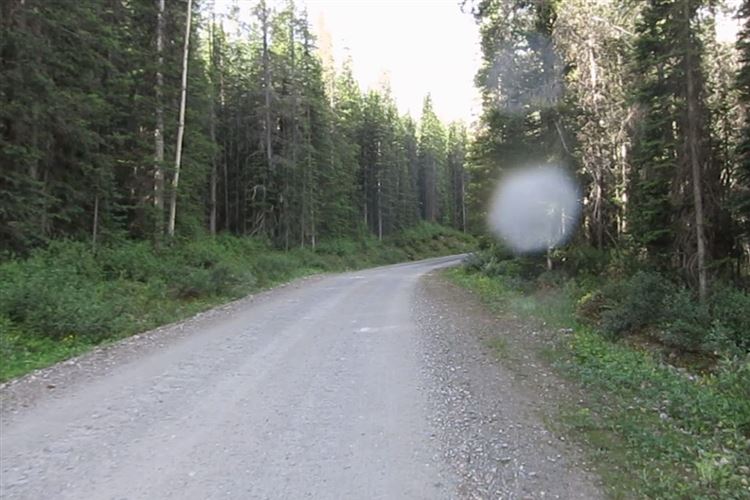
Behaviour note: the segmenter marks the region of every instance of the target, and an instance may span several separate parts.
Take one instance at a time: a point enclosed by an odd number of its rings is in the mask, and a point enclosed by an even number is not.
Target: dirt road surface
[[[2,426],[0,430],[0,499],[53,499],[304,499],[600,498],[601,492],[574,452],[545,428],[533,402],[541,395],[514,381],[514,374],[495,363],[472,329],[487,329],[488,323],[474,318],[464,297],[454,301],[449,292],[430,272],[459,262],[457,256],[341,274],[308,278],[217,308],[187,321],[142,334],[12,382],[0,387]]]

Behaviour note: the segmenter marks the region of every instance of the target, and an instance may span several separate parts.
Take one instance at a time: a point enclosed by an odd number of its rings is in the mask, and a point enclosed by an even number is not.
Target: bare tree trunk
[[[462,171],[461,178],[461,194],[462,226],[462,230],[465,234],[467,231],[467,218],[466,195],[466,191],[465,187],[466,181],[466,174]]]
[[[553,269],[552,249],[551,245],[547,250],[546,255],[546,266],[548,271],[552,271]]]
[[[44,172],[42,176],[42,210],[40,223],[41,229],[41,234],[46,237],[49,232],[49,220],[48,216],[49,206],[48,187],[49,169],[44,166]]]
[[[628,149],[627,144],[623,143],[620,147],[620,154],[619,158],[620,162],[620,180],[621,186],[618,198],[620,201],[620,208],[619,212],[620,216],[620,223],[619,232],[620,236],[626,234],[629,228],[627,216],[629,203],[627,186],[629,173],[627,167]]]
[[[383,162],[381,156],[381,143],[378,139],[377,146],[377,160],[380,167],[376,172],[376,210],[378,235],[378,239],[382,240],[383,235],[382,212],[382,184],[381,180],[382,174],[382,168]]]
[[[224,230],[230,231],[230,208],[229,181],[227,159],[227,138],[228,134],[224,133],[222,139],[222,159],[223,181],[224,207]],[[219,78],[219,95],[221,115],[224,119],[226,116],[226,99],[224,79],[223,48],[219,46],[216,56],[218,66]]]
[[[261,21],[262,39],[262,56],[264,99],[264,142],[266,158],[266,173],[264,181],[264,185],[262,203],[262,210],[264,214],[269,210],[266,204],[268,190],[271,185],[271,177],[274,170],[273,157],[271,103],[272,94],[271,83],[271,72],[269,56],[269,13],[265,0],[261,0],[257,11]],[[262,220],[265,225],[265,214]]]
[[[99,217],[99,196],[98,191],[95,196],[94,205],[93,221],[92,230],[92,250],[96,249],[98,233]]]
[[[597,232],[597,248],[602,249],[604,248],[604,234],[606,221],[603,209],[603,194],[601,184],[597,188],[597,213],[598,217]]]
[[[171,194],[168,233],[170,237],[174,236],[175,228],[177,195],[182,156],[182,149],[185,124],[185,115],[187,92],[187,78],[189,54],[189,44],[191,27],[192,9],[192,0],[187,0],[187,13],[183,54],[183,58],[181,88],[181,95],[178,126],[176,150],[175,157],[175,169],[172,181],[172,190]]]
[[[30,144],[37,150],[39,141],[38,136],[38,126],[39,120],[37,114],[36,107],[33,107],[31,113],[32,117],[31,132],[31,139]],[[35,157],[31,162],[29,168],[29,174],[30,178],[34,181],[38,181],[38,177],[39,159]]]
[[[216,154],[215,151],[212,155],[212,160],[209,191],[209,204],[210,208],[209,221],[209,231],[212,236],[216,234],[217,230],[217,169]],[[215,144],[215,127],[213,115],[213,103],[211,109],[210,134],[212,143]]]
[[[702,196],[701,165],[698,148],[699,137],[697,120],[698,120],[696,103],[698,96],[695,87],[693,57],[693,45],[690,30],[690,15],[688,2],[684,2],[684,6],[686,37],[686,51],[685,66],[687,89],[687,111],[688,133],[686,138],[692,174],[693,194],[695,209],[695,221],[698,265],[699,293],[701,302],[705,302],[707,294],[706,246],[705,237],[705,225]]]
[[[210,75],[210,114],[209,119],[210,139],[213,146],[216,147],[215,116],[215,65],[214,42],[215,16],[212,12],[212,18],[209,36],[209,48],[210,66],[211,70]],[[210,215],[209,216],[209,231],[212,236],[216,234],[217,226],[217,171],[216,150],[212,154],[212,159],[210,179],[209,194]]]
[[[287,171],[286,176],[292,175],[296,177],[302,169],[301,176],[302,186],[299,194],[300,198],[300,219],[299,223],[300,235],[300,245],[304,248],[306,236],[307,187],[307,168],[301,169],[298,166],[298,130],[297,109],[298,99],[297,76],[297,67],[295,41],[295,22],[294,13],[292,9],[288,36],[290,56],[289,67],[290,65],[291,107],[290,117],[289,115],[291,138],[291,172]],[[285,181],[285,198],[289,206],[288,201],[292,195],[289,189],[289,183]],[[285,210],[285,217],[288,225],[291,225],[291,217],[290,210]]]
[[[163,91],[164,80],[163,76],[164,50],[164,38],[165,24],[164,20],[165,0],[157,0],[157,19],[156,40],[157,64],[155,90],[155,117],[156,121],[154,133],[155,148],[154,159],[154,198],[155,220],[155,232],[157,240],[161,238],[164,231],[164,192],[165,186],[164,163],[164,130]]]
[[[363,207],[364,221],[365,227],[369,232],[369,225],[368,202],[368,173],[367,168],[365,165],[363,175]]]
[[[261,23],[263,43],[262,61],[263,69],[264,95],[264,121],[265,143],[267,167],[269,174],[273,169],[273,155],[271,139],[271,83],[269,53],[269,27],[268,12],[265,0],[261,1]]]
[[[223,154],[223,160],[222,164],[223,172],[224,196],[224,228],[226,231],[230,231],[230,220],[229,187],[228,166],[226,156],[226,154]]]
[[[382,242],[383,236],[383,228],[382,205],[382,193],[381,182],[378,178],[377,187],[377,207],[378,229],[378,237]]]

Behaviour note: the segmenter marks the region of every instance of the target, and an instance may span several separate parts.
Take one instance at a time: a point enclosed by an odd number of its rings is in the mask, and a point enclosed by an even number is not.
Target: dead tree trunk
[[[157,240],[164,234],[164,190],[165,186],[164,163],[164,124],[163,99],[163,87],[164,83],[163,72],[164,33],[165,27],[164,18],[165,0],[157,0],[157,19],[156,40],[157,62],[155,90],[155,116],[156,122],[154,132],[155,149],[154,158],[154,189],[155,233]]]
[[[698,111],[697,101],[699,97],[696,90],[695,77],[695,65],[693,59],[693,44],[690,28],[690,14],[688,2],[684,2],[685,27],[686,41],[685,67],[687,91],[687,150],[691,167],[697,249],[699,289],[700,301],[705,302],[707,292],[706,246],[705,235],[705,221],[702,196],[701,163],[698,146],[700,139],[698,128]]]
[[[215,17],[212,13],[212,18],[209,37],[209,52],[211,73],[210,82],[210,100],[209,119],[210,139],[213,146],[216,147],[215,114],[215,77],[216,73],[215,69],[216,61],[215,63],[214,43]],[[212,236],[216,234],[217,226],[217,167],[216,150],[212,154],[211,172],[209,186],[209,204],[210,208],[209,221],[209,231]]]
[[[271,106],[271,72],[269,56],[269,15],[267,6],[264,0],[262,0],[259,9],[262,33],[262,55],[264,98],[264,122],[266,165],[266,174],[264,182],[263,198],[262,200],[263,204],[262,211],[264,214],[261,224],[264,225],[265,219],[265,214],[268,209],[266,205],[266,196],[271,183],[271,179],[274,169],[273,160]]]
[[[93,221],[92,228],[92,250],[96,250],[98,234],[99,222],[99,193],[97,192],[94,199]]]
[[[187,10],[183,56],[181,87],[181,95],[178,126],[175,159],[175,169],[172,181],[172,189],[170,203],[170,208],[168,229],[168,233],[170,237],[174,236],[176,215],[176,206],[182,155],[182,149],[185,125],[185,115],[187,92],[187,78],[189,54],[189,44],[191,27],[192,7],[192,0],[188,0],[187,5]]]

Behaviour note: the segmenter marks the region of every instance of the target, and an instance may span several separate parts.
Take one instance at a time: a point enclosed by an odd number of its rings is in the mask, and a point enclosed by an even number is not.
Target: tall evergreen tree
[[[440,196],[441,192],[440,188],[441,174],[444,166],[445,154],[445,139],[443,127],[434,112],[430,95],[428,94],[424,99],[419,130],[419,142],[418,146],[419,162],[419,183],[421,214],[424,219],[433,222],[438,222],[440,215]]]

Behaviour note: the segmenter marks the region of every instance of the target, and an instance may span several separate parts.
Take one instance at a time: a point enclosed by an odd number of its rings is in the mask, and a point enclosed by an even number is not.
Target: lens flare
[[[580,195],[576,182],[562,168],[549,166],[515,170],[502,178],[493,196],[488,217],[488,224],[491,232],[497,236],[509,247],[517,253],[533,253],[545,251],[565,243],[576,230],[580,214]]]

